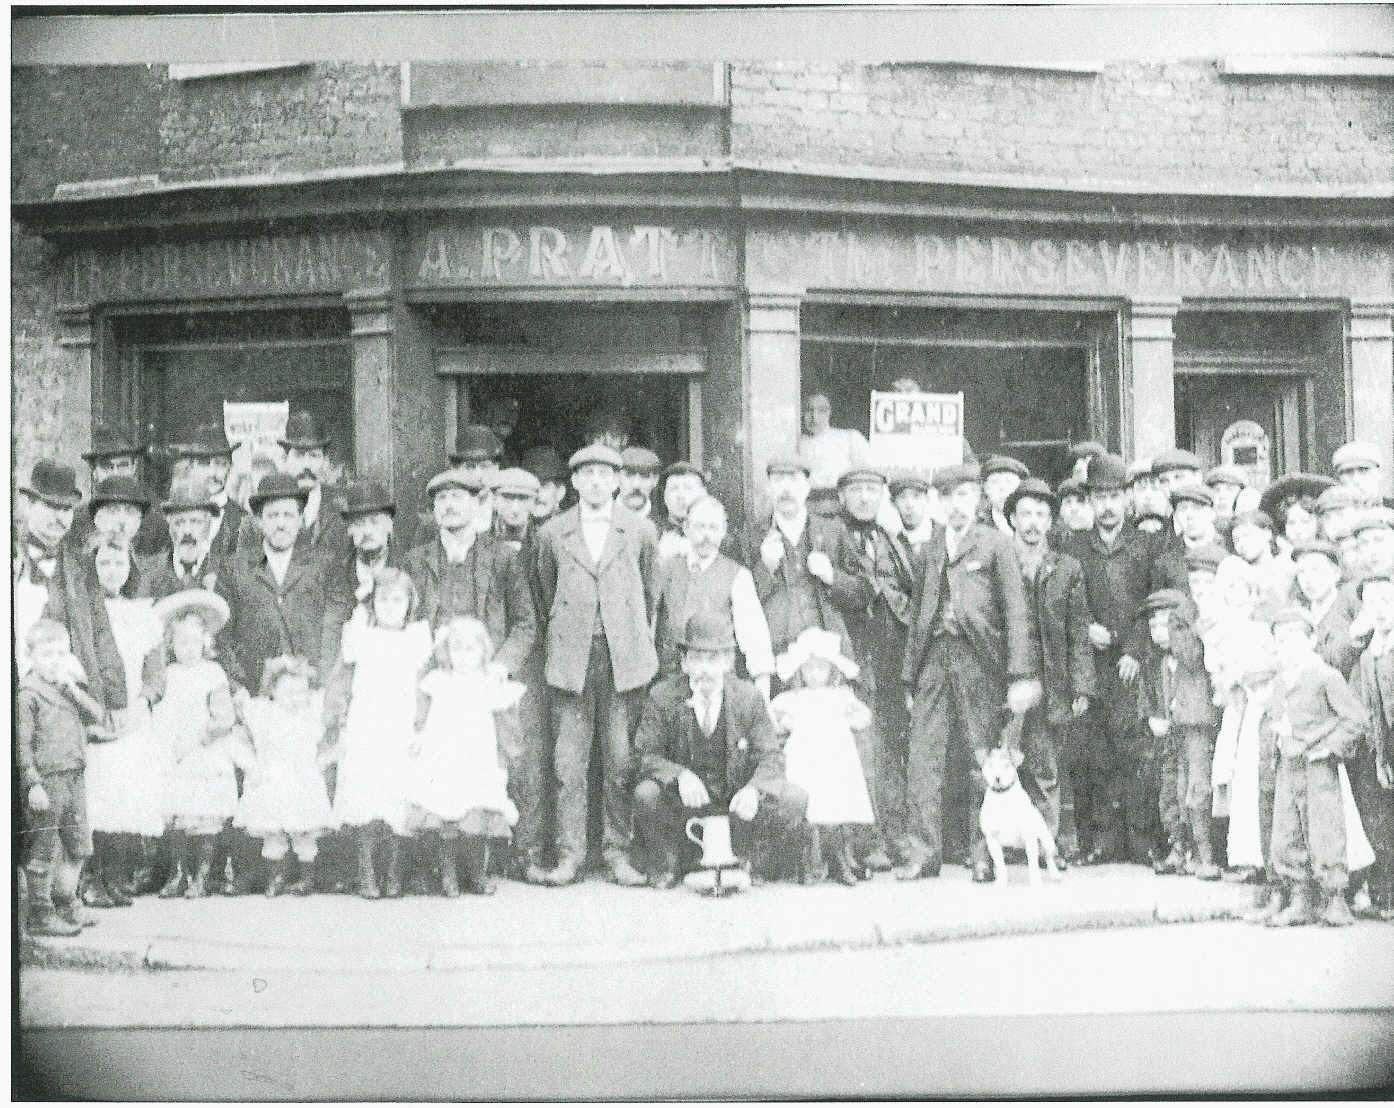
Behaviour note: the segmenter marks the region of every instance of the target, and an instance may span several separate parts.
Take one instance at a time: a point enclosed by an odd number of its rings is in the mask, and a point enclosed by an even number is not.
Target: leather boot
[[[302,897],[311,895],[316,888],[317,872],[317,859],[298,859],[299,871],[297,880],[288,887],[287,891],[292,895]]]
[[[1318,922],[1318,916],[1314,889],[1309,882],[1295,883],[1288,905],[1266,922],[1270,927],[1286,927],[1311,925]]]
[[[1255,895],[1252,906],[1243,916],[1245,922],[1256,924],[1265,924],[1283,910],[1287,902],[1287,890],[1282,884],[1263,885]]]
[[[285,889],[287,881],[287,859],[285,855],[278,859],[268,861],[267,865],[268,875],[264,895],[268,898],[278,897]]]
[[[70,899],[62,901],[54,900],[54,911],[58,918],[70,926],[75,926],[79,929],[94,926],[97,921],[82,905],[78,897],[74,896]]]
[[[560,887],[572,884],[581,879],[581,872],[582,864],[581,859],[568,856],[563,856],[559,858],[557,866],[545,875],[544,883],[551,887]]]
[[[818,826],[810,823],[806,826],[803,836],[800,870],[800,882],[805,885],[815,885],[827,878],[829,870],[823,856],[821,831]]]
[[[445,897],[454,898],[461,894],[457,871],[456,849],[457,840],[453,838],[438,837],[436,846],[442,893]]]
[[[1175,875],[1181,872],[1185,863],[1184,853],[1179,845],[1173,845],[1167,855],[1153,864],[1153,872],[1158,875]]]
[[[464,860],[465,887],[472,893],[479,895],[493,895],[497,888],[496,882],[489,874],[490,843],[488,839],[480,836],[465,836],[461,841],[461,850]]]
[[[372,900],[380,898],[381,894],[376,877],[374,857],[375,836],[372,828],[364,827],[357,831],[358,877],[358,894],[363,898]]]
[[[389,898],[400,898],[402,894],[402,864],[403,842],[401,837],[389,832],[388,843],[388,853],[385,878],[382,888],[382,896]]]
[[[85,869],[78,890],[78,898],[89,907],[106,909],[116,907],[117,903],[103,882],[100,872],[96,871],[92,863],[96,860],[94,855]]]
[[[1338,927],[1350,926],[1355,923],[1355,919],[1347,902],[1344,890],[1334,890],[1329,893],[1325,910],[1321,917],[1321,923],[1327,926]]]
[[[854,887],[859,883],[855,871],[856,862],[851,858],[851,845],[846,830],[839,827],[827,827],[821,831],[823,849],[828,865],[830,876],[841,885]]]
[[[170,872],[165,883],[158,891],[158,897],[164,899],[182,897],[187,889],[188,883],[188,875],[185,868],[186,858],[188,851],[188,836],[183,830],[173,830],[168,833],[168,840],[170,852]]]
[[[185,898],[194,899],[206,897],[208,882],[212,868],[215,843],[214,836],[191,836],[195,861],[185,894]]]
[[[1195,876],[1204,881],[1219,881],[1223,873],[1215,862],[1210,832],[1210,815],[1208,810],[1201,809],[1189,812],[1192,836],[1195,843],[1197,859],[1195,870]]]
[[[134,898],[158,891],[160,886],[156,880],[156,861],[158,840],[144,836],[133,836],[130,860],[130,878],[127,891]]]
[[[27,901],[25,915],[25,934],[30,936],[53,937],[71,937],[81,933],[81,924],[68,922],[57,914],[52,898],[52,869],[47,866],[42,870],[26,866]]]

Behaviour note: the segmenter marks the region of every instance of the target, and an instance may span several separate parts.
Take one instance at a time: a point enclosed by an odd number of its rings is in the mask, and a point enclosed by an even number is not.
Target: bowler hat
[[[522,458],[523,467],[532,473],[541,482],[565,483],[568,475],[567,469],[555,448],[549,445],[538,445],[525,451]]]
[[[379,481],[358,481],[350,485],[345,492],[344,504],[340,507],[340,514],[347,519],[371,513],[383,512],[395,517],[396,505]]]
[[[782,454],[772,457],[766,464],[766,475],[770,476],[777,472],[789,473],[802,472],[807,476],[811,476],[811,466],[805,459],[793,454]]]
[[[1070,476],[1061,481],[1056,490],[1057,500],[1062,500],[1067,497],[1087,498],[1088,490],[1085,481],[1075,476]]]
[[[1332,460],[1332,470],[1338,474],[1345,468],[1360,466],[1381,467],[1382,461],[1379,452],[1373,444],[1353,440],[1343,445],[1334,452]]]
[[[143,512],[148,509],[150,502],[149,496],[135,479],[127,475],[115,475],[104,479],[98,484],[89,501],[90,509],[94,512],[103,505],[112,504],[129,504],[137,507]]]
[[[511,467],[494,475],[493,487],[496,494],[503,496],[534,497],[540,492],[540,481],[533,473],[522,467]]]
[[[90,463],[106,458],[126,456],[140,457],[144,452],[144,447],[134,434],[107,424],[98,424],[93,428],[91,449],[82,453],[83,459]]]
[[[1144,456],[1135,458],[1126,465],[1125,486],[1131,488],[1140,478],[1152,476],[1152,458]]]
[[[1029,469],[1026,465],[1016,458],[1005,455],[993,455],[988,458],[981,468],[982,476],[985,478],[995,473],[1002,472],[1012,473],[1023,480],[1031,476]]]
[[[933,482],[935,489],[942,495],[947,495],[960,485],[967,483],[977,483],[981,481],[981,472],[977,464],[965,463],[942,467],[935,472]]]
[[[1172,448],[1161,452],[1153,457],[1152,466],[1152,472],[1158,475],[1169,470],[1182,469],[1191,469],[1200,472],[1203,468],[1203,464],[1197,455],[1192,452],[1176,448]]]
[[[1325,557],[1338,567],[1340,563],[1340,556],[1338,548],[1331,542],[1320,539],[1313,539],[1307,541],[1296,543],[1292,549],[1291,556],[1294,562],[1303,556],[1309,554],[1317,554]]]
[[[647,448],[636,446],[627,446],[621,453],[622,468],[631,473],[654,474],[658,473],[661,467],[661,462],[657,454]]]
[[[836,487],[840,490],[849,485],[856,483],[868,483],[882,485],[886,485],[886,478],[882,473],[870,468],[863,467],[846,470],[838,478]]]
[[[489,486],[483,477],[459,468],[452,468],[441,472],[432,477],[427,485],[427,497],[433,497],[440,490],[446,488],[461,488],[476,495]]]
[[[29,483],[20,487],[19,492],[60,508],[74,507],[83,499],[77,487],[74,469],[50,459],[39,459],[33,466]]]
[[[455,448],[450,454],[450,459],[454,464],[484,462],[500,458],[503,452],[502,445],[493,431],[487,426],[480,424],[470,424],[459,431]]]
[[[1029,498],[1039,500],[1049,505],[1053,511],[1057,506],[1056,497],[1046,482],[1038,478],[1030,477],[1021,482],[1006,499],[1004,505],[1004,514],[1010,520],[1020,499]]]
[[[1269,486],[1262,494],[1259,507],[1271,517],[1276,519],[1286,502],[1293,501],[1308,496],[1314,499],[1320,496],[1323,491],[1334,486],[1335,482],[1331,478],[1315,474],[1300,473],[1282,477]]]
[[[1250,483],[1249,476],[1237,466],[1221,464],[1211,468],[1205,475],[1204,482],[1207,486],[1213,486],[1217,484],[1228,484],[1243,488],[1248,487]]]
[[[679,645],[688,650],[718,651],[733,650],[737,646],[730,620],[722,613],[701,612],[690,617],[679,638]]]
[[[1110,489],[1124,489],[1126,482],[1126,466],[1121,457],[1107,453],[1090,456],[1087,465],[1085,484],[1089,490]]]
[[[247,500],[253,514],[259,514],[263,505],[273,500],[286,499],[293,499],[297,501],[302,512],[308,499],[308,490],[301,488],[294,476],[285,473],[278,472],[265,475],[258,484],[256,490]]]
[[[1186,602],[1187,598],[1185,593],[1179,589],[1163,588],[1149,594],[1140,606],[1140,614],[1146,616],[1158,611],[1182,607]]]
[[[1213,507],[1214,503],[1214,495],[1207,486],[1200,484],[1187,484],[1171,490],[1170,498],[1173,505],[1185,501]]]
[[[288,418],[285,434],[279,441],[280,446],[285,450],[296,449],[303,450],[322,449],[328,446],[332,439],[324,433],[313,413],[301,409],[291,413]]]
[[[212,515],[220,511],[219,505],[207,495],[201,483],[191,483],[186,481],[178,484],[172,489],[170,497],[162,502],[160,506],[163,513],[168,516],[181,512],[200,510],[205,511]]]
[[[619,452],[612,448],[601,443],[594,443],[577,450],[571,457],[568,463],[569,469],[573,472],[584,466],[591,464],[600,464],[608,466],[616,470],[623,468],[623,461]]]
[[[230,609],[225,599],[217,593],[205,588],[193,588],[179,591],[157,600],[153,607],[154,615],[166,624],[188,612],[195,612],[202,616],[209,631],[215,633],[225,625],[230,615]]]
[[[234,448],[228,443],[223,427],[215,423],[199,424],[190,437],[169,444],[166,453],[172,458],[188,457],[203,458],[226,456],[231,457]]]

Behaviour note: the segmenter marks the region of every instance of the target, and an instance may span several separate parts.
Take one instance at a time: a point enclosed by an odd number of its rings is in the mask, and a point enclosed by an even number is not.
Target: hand
[[[1101,651],[1106,649],[1112,644],[1113,638],[1111,632],[1101,624],[1091,623],[1088,629],[1088,638],[1095,649]]]
[[[248,707],[252,699],[248,690],[244,687],[239,686],[234,693],[232,698],[235,706],[240,710],[245,711]]]
[[[1036,705],[1040,700],[1042,688],[1040,681],[1035,678],[1013,681],[1009,687],[1007,694],[1007,703],[1009,708],[1014,715],[1023,715]]]
[[[758,808],[759,800],[759,791],[749,784],[741,789],[732,797],[729,807],[730,814],[746,822],[752,821],[755,817]]]
[[[761,545],[760,550],[761,559],[768,570],[773,573],[778,567],[784,556],[784,546],[782,538],[772,529],[766,536]]]
[[[46,812],[50,806],[49,796],[41,784],[35,784],[29,790],[27,795],[28,805],[34,812]]]
[[[832,584],[834,577],[834,571],[831,561],[824,552],[815,550],[808,555],[807,566],[809,572],[825,584]]]
[[[1126,683],[1132,683],[1139,671],[1140,666],[1136,659],[1127,654],[1119,659],[1117,671],[1120,679]]]
[[[1088,710],[1090,702],[1088,696],[1078,696],[1073,700],[1071,708],[1074,718],[1081,718]]]
[[[1168,719],[1157,717],[1151,717],[1148,721],[1149,728],[1154,737],[1163,738],[1169,734],[1170,726]]]
[[[685,807],[692,808],[702,807],[710,803],[710,796],[704,784],[696,775],[689,770],[682,770],[677,778],[677,782],[680,798]]]

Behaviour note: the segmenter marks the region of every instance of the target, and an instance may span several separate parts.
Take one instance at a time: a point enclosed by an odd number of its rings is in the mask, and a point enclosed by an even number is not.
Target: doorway
[[[1279,475],[1302,470],[1304,429],[1310,425],[1312,384],[1310,379],[1276,376],[1177,374],[1175,386],[1177,445],[1196,453],[1206,465],[1233,464],[1245,470],[1256,488],[1264,489]]]

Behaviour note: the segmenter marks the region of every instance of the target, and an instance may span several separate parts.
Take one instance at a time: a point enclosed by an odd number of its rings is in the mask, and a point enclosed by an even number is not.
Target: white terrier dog
[[[1042,857],[1048,880],[1060,880],[1056,846],[1043,818],[1020,783],[1016,769],[1024,759],[1020,750],[995,747],[986,753],[981,767],[987,788],[978,819],[994,869],[994,881],[999,884],[1006,882],[1004,847],[1022,848],[1027,855],[1029,884],[1040,885]]]

